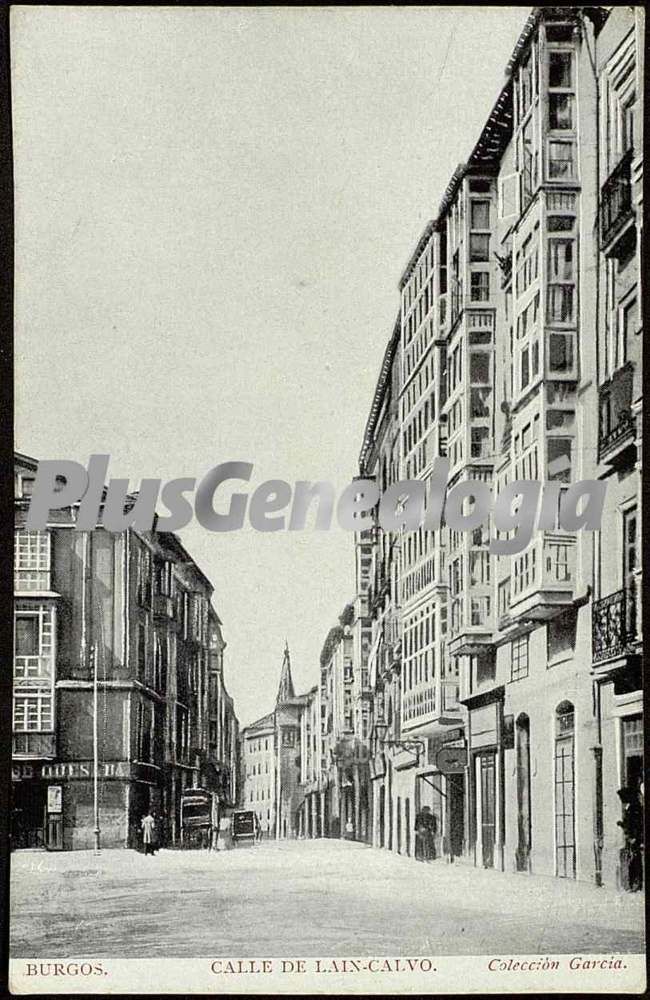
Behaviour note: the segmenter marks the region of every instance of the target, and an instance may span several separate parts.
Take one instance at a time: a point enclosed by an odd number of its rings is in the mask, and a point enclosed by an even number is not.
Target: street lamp
[[[425,752],[425,745],[424,741],[419,739],[401,740],[387,739],[386,735],[389,728],[382,713],[374,724],[375,742],[375,754],[378,748],[384,749],[390,747],[395,747],[406,751],[414,756],[418,765],[420,762],[420,755]]]

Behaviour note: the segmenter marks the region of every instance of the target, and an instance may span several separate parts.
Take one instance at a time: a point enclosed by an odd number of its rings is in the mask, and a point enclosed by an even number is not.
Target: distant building
[[[95,662],[98,676],[98,803],[102,846],[137,846],[140,840],[140,819],[151,808],[158,816],[162,843],[176,844],[180,835],[180,799],[184,788],[202,786],[216,792],[223,807],[232,806],[235,796],[237,721],[223,682],[223,641],[218,618],[211,606],[213,587],[174,534],[132,530],[112,534],[99,526],[91,532],[75,532],[76,506],[52,512],[45,531],[25,531],[25,516],[38,462],[19,454],[15,461],[16,509],[15,556],[15,648],[13,670],[12,847],[87,848],[94,842],[93,679]]]
[[[288,644],[284,651],[275,709],[242,731],[241,749],[243,780],[242,807],[257,812],[261,822],[263,833],[278,839],[290,839],[298,836],[300,827],[299,808],[302,802],[300,744],[301,720],[303,708],[307,702],[307,696],[295,696]]]
[[[257,814],[261,824],[263,834],[268,837],[275,837],[276,813],[276,791],[275,716],[273,711],[242,730],[241,745],[243,791],[241,805],[243,809],[252,810]]]

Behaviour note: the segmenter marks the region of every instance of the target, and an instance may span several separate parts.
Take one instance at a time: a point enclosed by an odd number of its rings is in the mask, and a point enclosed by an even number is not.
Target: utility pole
[[[99,799],[98,790],[98,773],[99,769],[98,750],[98,666],[97,647],[93,644],[91,648],[91,655],[93,667],[93,780],[94,802],[94,853],[99,855],[100,851]]]

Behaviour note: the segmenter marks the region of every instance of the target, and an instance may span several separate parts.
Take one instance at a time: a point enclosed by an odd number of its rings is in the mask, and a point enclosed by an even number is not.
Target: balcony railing
[[[634,370],[632,364],[628,362],[614,373],[610,379],[599,388],[600,417],[599,438],[599,460],[611,459],[619,450],[619,446],[624,442],[634,437],[635,422],[631,411]]]
[[[56,738],[54,733],[38,732],[15,732],[13,735],[13,754],[16,756],[23,756],[37,758],[48,758],[56,756]]]
[[[600,663],[624,655],[637,635],[637,605],[635,589],[631,587],[615,592],[593,603],[592,612],[592,651],[594,664]]]
[[[633,152],[631,148],[624,155],[603,185],[601,192],[601,208],[600,217],[601,239],[601,247],[608,245],[621,228],[632,213],[631,165]]]

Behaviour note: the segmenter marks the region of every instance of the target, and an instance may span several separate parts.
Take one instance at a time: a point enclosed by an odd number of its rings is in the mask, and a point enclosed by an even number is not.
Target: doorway
[[[575,878],[576,872],[575,820],[575,789],[574,758],[575,754],[574,733],[574,708],[570,702],[562,702],[556,711],[556,731],[554,769],[556,852],[556,873],[558,877]]]
[[[518,830],[518,842],[516,852],[516,870],[522,872],[529,871],[529,864],[531,845],[531,805],[530,782],[530,724],[528,715],[522,714],[516,720],[516,766],[517,788]]]
[[[481,832],[482,858],[483,868],[494,868],[494,861],[496,830],[496,769],[495,752],[480,754],[481,812]]]

